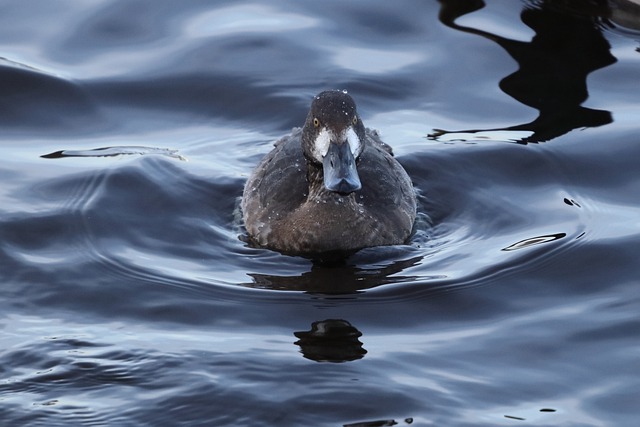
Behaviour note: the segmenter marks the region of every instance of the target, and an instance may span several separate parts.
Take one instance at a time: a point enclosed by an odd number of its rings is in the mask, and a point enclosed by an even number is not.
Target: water
[[[581,1],[563,8],[550,1],[478,1],[308,3],[85,1],[33,1],[0,4],[0,97],[3,158],[0,164],[0,325],[0,417],[3,425],[137,425],[492,426],[636,426],[638,418],[640,305],[637,258],[640,248],[638,146],[640,31],[619,0],[608,11]],[[303,122],[312,95],[327,88],[347,89],[356,100],[366,126],[379,129],[411,176],[420,195],[418,225],[409,246],[364,250],[342,266],[328,267],[244,245],[238,207],[244,180],[275,139]]]

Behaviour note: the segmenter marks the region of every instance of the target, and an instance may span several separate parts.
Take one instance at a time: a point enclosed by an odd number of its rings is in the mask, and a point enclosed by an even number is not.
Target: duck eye
[[[354,116],[352,120],[353,125],[356,125],[358,121],[357,116]]]
[[[314,118],[313,121],[314,127],[319,127],[320,123],[319,119],[318,118]]]

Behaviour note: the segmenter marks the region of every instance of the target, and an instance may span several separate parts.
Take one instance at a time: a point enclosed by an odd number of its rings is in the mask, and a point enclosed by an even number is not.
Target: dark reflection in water
[[[422,256],[418,256],[403,260],[394,261],[387,265],[375,267],[364,267],[357,265],[340,265],[328,266],[321,264],[312,264],[310,270],[299,275],[286,276],[282,275],[270,275],[254,273],[248,274],[253,278],[253,282],[243,284],[243,286],[264,289],[315,292],[327,294],[346,294],[372,288],[389,283],[413,282],[417,278],[413,276],[400,276],[394,275],[420,263]]]
[[[526,248],[532,246],[550,242],[566,237],[566,233],[557,233],[555,234],[546,235],[542,236],[538,236],[522,240],[502,249],[504,251],[511,251]]]
[[[505,418],[519,421],[523,421],[527,420],[527,418],[520,416],[508,415],[504,415]],[[557,411],[555,409],[547,408],[543,408],[538,410],[538,412],[543,413],[553,413]]]
[[[368,421],[346,424],[342,427],[378,427],[395,426],[399,424],[398,422],[393,419],[385,420]],[[413,418],[406,418],[403,423],[409,424],[413,424]]]
[[[362,336],[361,332],[350,324],[348,321],[339,319],[326,319],[328,320],[318,321],[313,323],[310,331],[304,331],[294,332],[294,335],[299,339],[295,344],[299,346],[304,357],[308,359],[320,362],[332,362],[337,363],[357,360],[363,358],[367,352],[358,338]]]
[[[617,62],[610,52],[610,46],[603,35],[599,24],[605,11],[588,5],[580,8],[561,7],[556,1],[535,2],[525,7],[521,14],[521,21],[537,33],[529,43],[510,39],[482,30],[456,24],[455,20],[466,14],[482,9],[486,4],[480,0],[440,0],[441,6],[439,17],[440,21],[451,28],[467,33],[478,35],[495,42],[501,47],[518,63],[519,69],[499,82],[502,91],[523,104],[539,111],[538,117],[532,122],[496,129],[475,129],[456,131],[436,130],[430,137],[436,139],[443,134],[463,132],[472,133],[501,130],[516,131],[529,131],[533,134],[515,141],[523,144],[549,141],[578,128],[603,126],[612,122],[611,112],[581,107],[588,97],[587,76],[594,71]]]

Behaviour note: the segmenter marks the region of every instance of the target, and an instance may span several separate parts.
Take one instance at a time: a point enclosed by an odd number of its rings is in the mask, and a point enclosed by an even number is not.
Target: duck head
[[[302,147],[306,159],[313,164],[322,168],[324,185],[327,190],[343,194],[348,194],[360,189],[362,185],[357,170],[357,161],[364,148],[365,130],[363,123],[357,113],[355,102],[345,91],[324,91],[314,97],[303,129],[302,140]]]

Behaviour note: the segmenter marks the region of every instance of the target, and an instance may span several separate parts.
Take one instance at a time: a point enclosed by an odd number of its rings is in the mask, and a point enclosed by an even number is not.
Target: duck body
[[[414,188],[406,172],[393,156],[391,148],[380,140],[377,132],[364,128],[350,96],[340,90],[320,93],[315,99],[304,127],[296,129],[275,143],[275,148],[262,159],[246,183],[241,205],[246,229],[251,240],[257,245],[288,254],[314,257],[323,254],[349,254],[366,247],[401,244],[405,243],[411,233],[416,214],[416,201]]]

